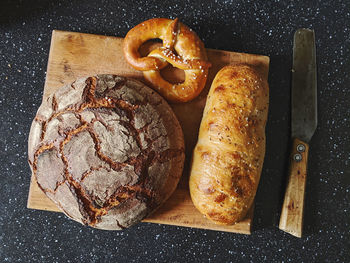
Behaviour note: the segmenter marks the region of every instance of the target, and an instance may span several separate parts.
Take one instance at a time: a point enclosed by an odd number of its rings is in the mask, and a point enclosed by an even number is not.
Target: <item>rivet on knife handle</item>
[[[304,200],[305,187],[306,183],[307,166],[309,146],[308,144],[296,138],[294,139],[291,153],[290,161],[289,178],[286,190],[280,219],[279,228],[297,237],[302,237],[303,220]]]

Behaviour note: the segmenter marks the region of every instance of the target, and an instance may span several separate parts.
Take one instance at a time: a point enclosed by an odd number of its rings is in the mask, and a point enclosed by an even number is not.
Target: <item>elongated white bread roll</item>
[[[225,67],[219,71],[214,80],[209,92],[200,127],[198,141],[194,150],[189,185],[192,200],[197,209],[208,218],[218,224],[231,225],[244,218],[254,199],[259,181],[265,153],[265,126],[267,118],[269,95],[268,83],[251,67],[247,65],[235,65]]]

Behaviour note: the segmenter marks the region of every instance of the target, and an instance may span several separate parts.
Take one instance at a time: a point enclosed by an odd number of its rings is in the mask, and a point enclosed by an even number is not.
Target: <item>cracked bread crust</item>
[[[183,133],[176,117],[170,107],[161,96],[138,81],[114,75],[99,75],[80,79],[63,87],[43,101],[32,124],[28,144],[28,160],[33,173],[40,188],[67,216],[83,224],[102,229],[115,230],[126,228],[140,221],[155,210],[173,193],[182,174],[185,155]]]

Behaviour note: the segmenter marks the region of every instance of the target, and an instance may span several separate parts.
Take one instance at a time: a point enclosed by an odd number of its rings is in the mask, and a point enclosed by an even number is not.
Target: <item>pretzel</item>
[[[123,49],[125,58],[130,65],[134,68],[142,71],[145,78],[159,93],[169,101],[174,102],[187,102],[197,97],[204,87],[207,79],[208,70],[211,65],[207,60],[206,51],[202,42],[196,34],[196,33],[176,19],[174,20],[162,18],[155,18],[146,21],[136,26],[129,31],[125,37]],[[170,64],[177,68],[184,70],[186,80],[182,83],[173,84],[165,80],[160,74],[160,70]],[[157,37],[163,41],[163,46],[150,52],[147,57],[141,57],[138,50],[142,44],[151,39],[156,39]]]

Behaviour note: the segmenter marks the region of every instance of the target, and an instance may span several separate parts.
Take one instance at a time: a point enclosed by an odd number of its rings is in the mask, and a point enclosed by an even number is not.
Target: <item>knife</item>
[[[317,106],[316,57],[315,38],[314,31],[309,29],[298,29],[294,34],[293,57],[292,82],[291,99],[291,129],[292,145],[289,168],[289,177],[282,208],[279,226],[280,229],[300,238],[302,236],[303,218],[304,202],[309,146],[309,142],[313,135],[317,126]]]

